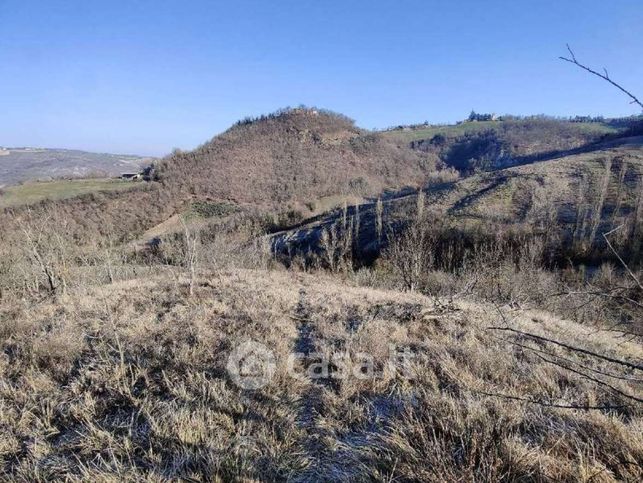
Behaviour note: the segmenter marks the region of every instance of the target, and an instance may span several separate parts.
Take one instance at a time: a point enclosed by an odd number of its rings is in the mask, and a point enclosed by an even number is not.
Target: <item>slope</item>
[[[598,144],[590,151],[557,157],[544,161],[481,173],[449,183],[438,183],[426,187],[426,199],[429,207],[461,228],[471,227],[488,231],[524,226],[535,228],[557,230],[563,237],[563,244],[568,248],[575,242],[587,245],[588,249],[601,238],[601,233],[622,225],[619,234],[623,245],[628,245],[630,250],[640,251],[640,244],[636,243],[643,233],[643,137],[631,137]],[[305,251],[318,243],[321,229],[338,222],[341,213],[335,211],[304,223],[299,227],[273,236],[275,247],[283,251],[297,247]],[[383,199],[385,222],[394,225],[411,219],[416,207],[416,195],[405,191]],[[375,237],[375,202],[371,201],[358,207],[361,222],[358,242],[367,252]]]
[[[614,120],[610,122],[574,122],[543,117],[530,117],[526,118],[510,118],[494,121],[466,122],[451,126],[442,126],[430,127],[426,126],[388,131],[385,135],[400,142],[409,144],[412,148],[436,157],[448,165],[468,174],[476,170],[490,170],[508,167],[570,154],[575,150],[594,149],[594,144],[607,138],[619,136],[636,124],[636,118],[630,119]]]

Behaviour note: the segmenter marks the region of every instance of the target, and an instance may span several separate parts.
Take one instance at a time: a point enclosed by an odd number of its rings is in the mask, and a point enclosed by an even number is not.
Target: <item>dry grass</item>
[[[641,398],[641,383],[615,378],[640,378],[640,374],[553,346],[484,329],[488,326],[502,324],[632,362],[641,361],[642,347],[539,312],[503,310],[504,323],[493,307],[467,301],[449,306],[421,295],[357,287],[328,275],[236,269],[201,274],[193,298],[187,296],[186,281],[162,275],[99,287],[73,290],[57,302],[4,304],[0,312],[2,355],[0,359],[0,459],[3,479],[42,480],[57,478],[100,481],[193,479],[198,481],[240,479],[473,481],[478,480],[565,481],[638,481],[643,474],[643,415],[640,405],[610,389],[541,359],[548,358],[573,366],[610,373],[596,376],[621,391]],[[385,368],[390,344],[413,351],[408,375],[385,371],[378,377],[310,379],[304,372],[310,361],[299,361],[299,379],[286,372],[285,358],[295,351],[346,354],[354,361],[362,351],[373,355],[376,368]],[[233,384],[226,371],[227,358],[234,345],[251,338],[274,350],[278,364],[274,381],[258,391],[243,391]],[[619,406],[602,410],[558,409],[547,405]]]

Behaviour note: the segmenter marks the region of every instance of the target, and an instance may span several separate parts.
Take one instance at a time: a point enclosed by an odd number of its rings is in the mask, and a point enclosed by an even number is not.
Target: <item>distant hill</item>
[[[386,188],[422,184],[428,173],[435,170],[435,165],[427,162],[427,156],[382,135],[357,128],[352,121],[344,116],[325,111],[301,108],[288,110],[254,120],[242,121],[192,152],[177,152],[162,161],[155,175],[163,184],[190,196],[274,206],[285,203],[301,203],[336,194],[374,195]]]
[[[510,118],[493,121],[469,121],[449,126],[432,126],[424,125],[396,128],[382,133],[387,137],[407,144],[412,148],[422,152],[465,174],[480,170],[486,171],[531,163],[581,151],[591,151],[596,143],[621,136],[635,125],[639,118],[618,119],[600,122],[578,122],[537,116],[524,118]]]
[[[25,181],[46,180],[66,178],[108,177],[120,175],[125,172],[138,171],[152,162],[152,158],[132,155],[125,155],[102,153],[95,153],[76,150],[36,148],[6,148],[0,148],[0,187],[16,184]]]

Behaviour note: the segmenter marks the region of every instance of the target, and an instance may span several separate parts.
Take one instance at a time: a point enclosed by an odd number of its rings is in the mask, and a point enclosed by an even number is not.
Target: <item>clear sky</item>
[[[453,122],[467,116],[470,110],[500,113],[570,115],[582,114],[614,116],[636,114],[638,110],[608,84],[556,59],[570,42],[580,60],[609,70],[611,76],[643,96],[643,0],[236,0],[232,1],[150,0],[0,0],[0,145],[66,147],[101,151],[163,155],[175,147],[191,149],[245,116],[271,112],[281,107],[305,104],[331,109],[353,117],[362,128],[378,128],[413,122]]]

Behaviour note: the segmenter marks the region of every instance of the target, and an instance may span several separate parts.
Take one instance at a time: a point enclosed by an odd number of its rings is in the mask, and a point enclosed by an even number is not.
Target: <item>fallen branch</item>
[[[507,327],[495,327],[486,327],[487,330],[492,330],[507,331],[511,332],[545,342],[551,343],[565,348],[574,351],[602,359],[603,360],[628,367],[636,370],[643,371],[643,365],[635,364],[595,353],[591,351],[573,346],[534,334]]]
[[[633,400],[639,403],[643,403],[643,399],[637,397],[624,392],[606,382],[587,374],[572,368],[560,363],[548,359],[538,354],[535,355],[546,362],[564,369],[574,373],[591,381],[609,388],[609,389],[623,397]]]
[[[634,383],[643,383],[643,379],[632,378],[622,375],[614,374],[597,370],[573,360],[556,354],[532,347],[507,339],[500,337],[495,337],[491,336],[495,339],[515,346],[527,350],[553,357],[578,366],[583,369],[603,376],[621,380]]]
[[[605,410],[622,409],[628,407],[627,405],[609,406],[599,406],[577,405],[566,405],[550,403],[544,401],[534,400],[534,399],[508,395],[499,393],[490,393],[482,391],[471,391],[477,394],[488,396],[520,401],[547,407],[565,409],[594,410]]]

